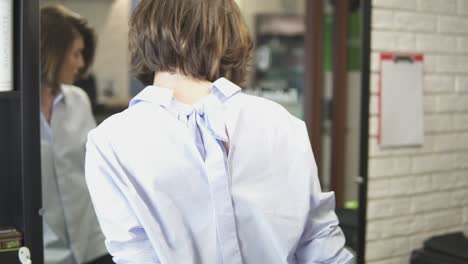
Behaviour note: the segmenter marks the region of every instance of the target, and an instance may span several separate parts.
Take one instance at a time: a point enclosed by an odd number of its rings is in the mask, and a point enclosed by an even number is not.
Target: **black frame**
[[[358,244],[357,263],[365,263],[366,238],[367,208],[368,166],[369,117],[370,85],[370,61],[371,26],[371,15],[372,9],[371,4],[371,0],[362,0],[362,41],[361,64],[361,94],[362,98],[361,107],[361,112],[360,159],[359,171],[362,181],[360,185],[359,196],[359,213],[358,224],[359,228],[358,235]]]
[[[0,224],[14,226],[23,232],[23,244],[31,250],[31,258],[34,263],[43,263],[43,252],[42,219],[38,212],[41,206],[40,130],[39,125],[40,93],[39,32],[39,0],[13,0],[13,83],[14,91],[2,93],[0,97],[0,106],[10,110],[1,117],[1,123],[5,125],[0,132],[2,134],[1,143],[7,147],[0,151],[0,159],[2,166],[2,185],[0,185],[0,192],[7,193],[7,195],[0,196],[0,215],[3,220]],[[0,253],[0,263],[19,263],[17,251]]]
[[[22,168],[23,178],[23,201],[24,233],[25,245],[29,247],[31,251],[32,260],[36,263],[43,263],[43,244],[42,217],[38,214],[42,204],[41,188],[40,141],[39,116],[40,102],[40,65],[39,58],[40,50],[39,45],[40,41],[39,34],[39,0],[24,0],[19,2],[21,3],[21,27],[19,44],[20,75],[18,87],[23,91],[21,103],[22,113],[22,137],[23,141],[22,150],[22,156],[23,164]]]

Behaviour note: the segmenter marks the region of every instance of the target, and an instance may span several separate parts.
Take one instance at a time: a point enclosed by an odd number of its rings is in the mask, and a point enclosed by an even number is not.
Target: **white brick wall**
[[[420,0],[418,1],[419,9],[420,11],[425,12],[445,13],[452,14],[456,12],[457,4],[457,0]]]
[[[456,84],[455,88],[456,92],[461,93],[468,93],[468,77],[460,76],[459,75],[456,79]],[[468,46],[468,40],[467,42],[467,48]]]
[[[458,9],[458,14],[468,14],[468,2],[465,1],[467,0],[458,0],[457,11]]]
[[[371,84],[369,142],[369,162],[366,263],[379,264],[394,264],[409,263],[409,257],[412,250],[421,247],[423,241],[431,236],[458,230],[468,232],[468,0],[373,0],[371,58]],[[424,54],[424,119],[425,141],[423,146],[386,149],[381,149],[377,143],[378,106],[377,97],[380,59],[379,54],[384,51],[419,52]]]

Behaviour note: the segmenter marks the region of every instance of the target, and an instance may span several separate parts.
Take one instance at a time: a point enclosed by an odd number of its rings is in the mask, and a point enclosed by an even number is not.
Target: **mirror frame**
[[[360,156],[359,172],[361,180],[359,192],[358,233],[358,252],[356,257],[357,263],[365,263],[367,219],[368,170],[369,126],[369,115],[370,93],[370,67],[371,51],[370,47],[371,39],[371,23],[372,11],[371,0],[362,0],[362,26],[361,30],[362,34],[361,65],[361,94],[362,98],[361,105],[361,115]]]

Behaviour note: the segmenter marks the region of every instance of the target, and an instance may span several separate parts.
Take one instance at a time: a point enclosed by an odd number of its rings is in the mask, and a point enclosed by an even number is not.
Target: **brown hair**
[[[244,81],[247,65],[253,45],[246,25],[234,0],[142,0],[135,9],[130,20],[129,43],[132,71],[135,76],[146,85],[152,85],[155,73],[163,71],[172,72],[180,72],[195,79],[213,81],[221,77],[225,77],[236,83],[240,83]]]
[[[59,78],[60,70],[64,61],[65,56],[73,41],[78,36],[83,37],[84,45],[83,56],[84,66],[81,70],[81,74],[85,74],[93,61],[96,43],[96,37],[94,31],[87,24],[86,20],[81,17],[77,14],[60,5],[48,6],[41,9],[41,34],[40,38],[41,56],[41,76],[42,82],[52,86],[54,89],[58,89],[60,82]]]

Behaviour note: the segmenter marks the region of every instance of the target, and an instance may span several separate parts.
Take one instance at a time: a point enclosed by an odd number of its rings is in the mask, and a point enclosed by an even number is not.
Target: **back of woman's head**
[[[41,9],[41,17],[40,21],[41,25],[40,43],[41,53],[41,74],[42,82],[57,88],[60,84],[59,74],[61,68],[68,50],[75,38],[82,36],[84,43],[84,48],[82,54],[84,62],[84,66],[79,73],[84,74],[92,63],[94,58],[96,39],[94,32],[87,24],[86,20],[64,7],[59,5],[48,6]]]
[[[246,25],[234,0],[142,0],[133,13],[130,21],[129,46],[133,73],[146,85],[153,84],[155,72],[178,72],[196,79],[213,81],[221,77],[225,77],[236,83],[242,83],[245,78],[246,69],[252,47],[252,42]]]

